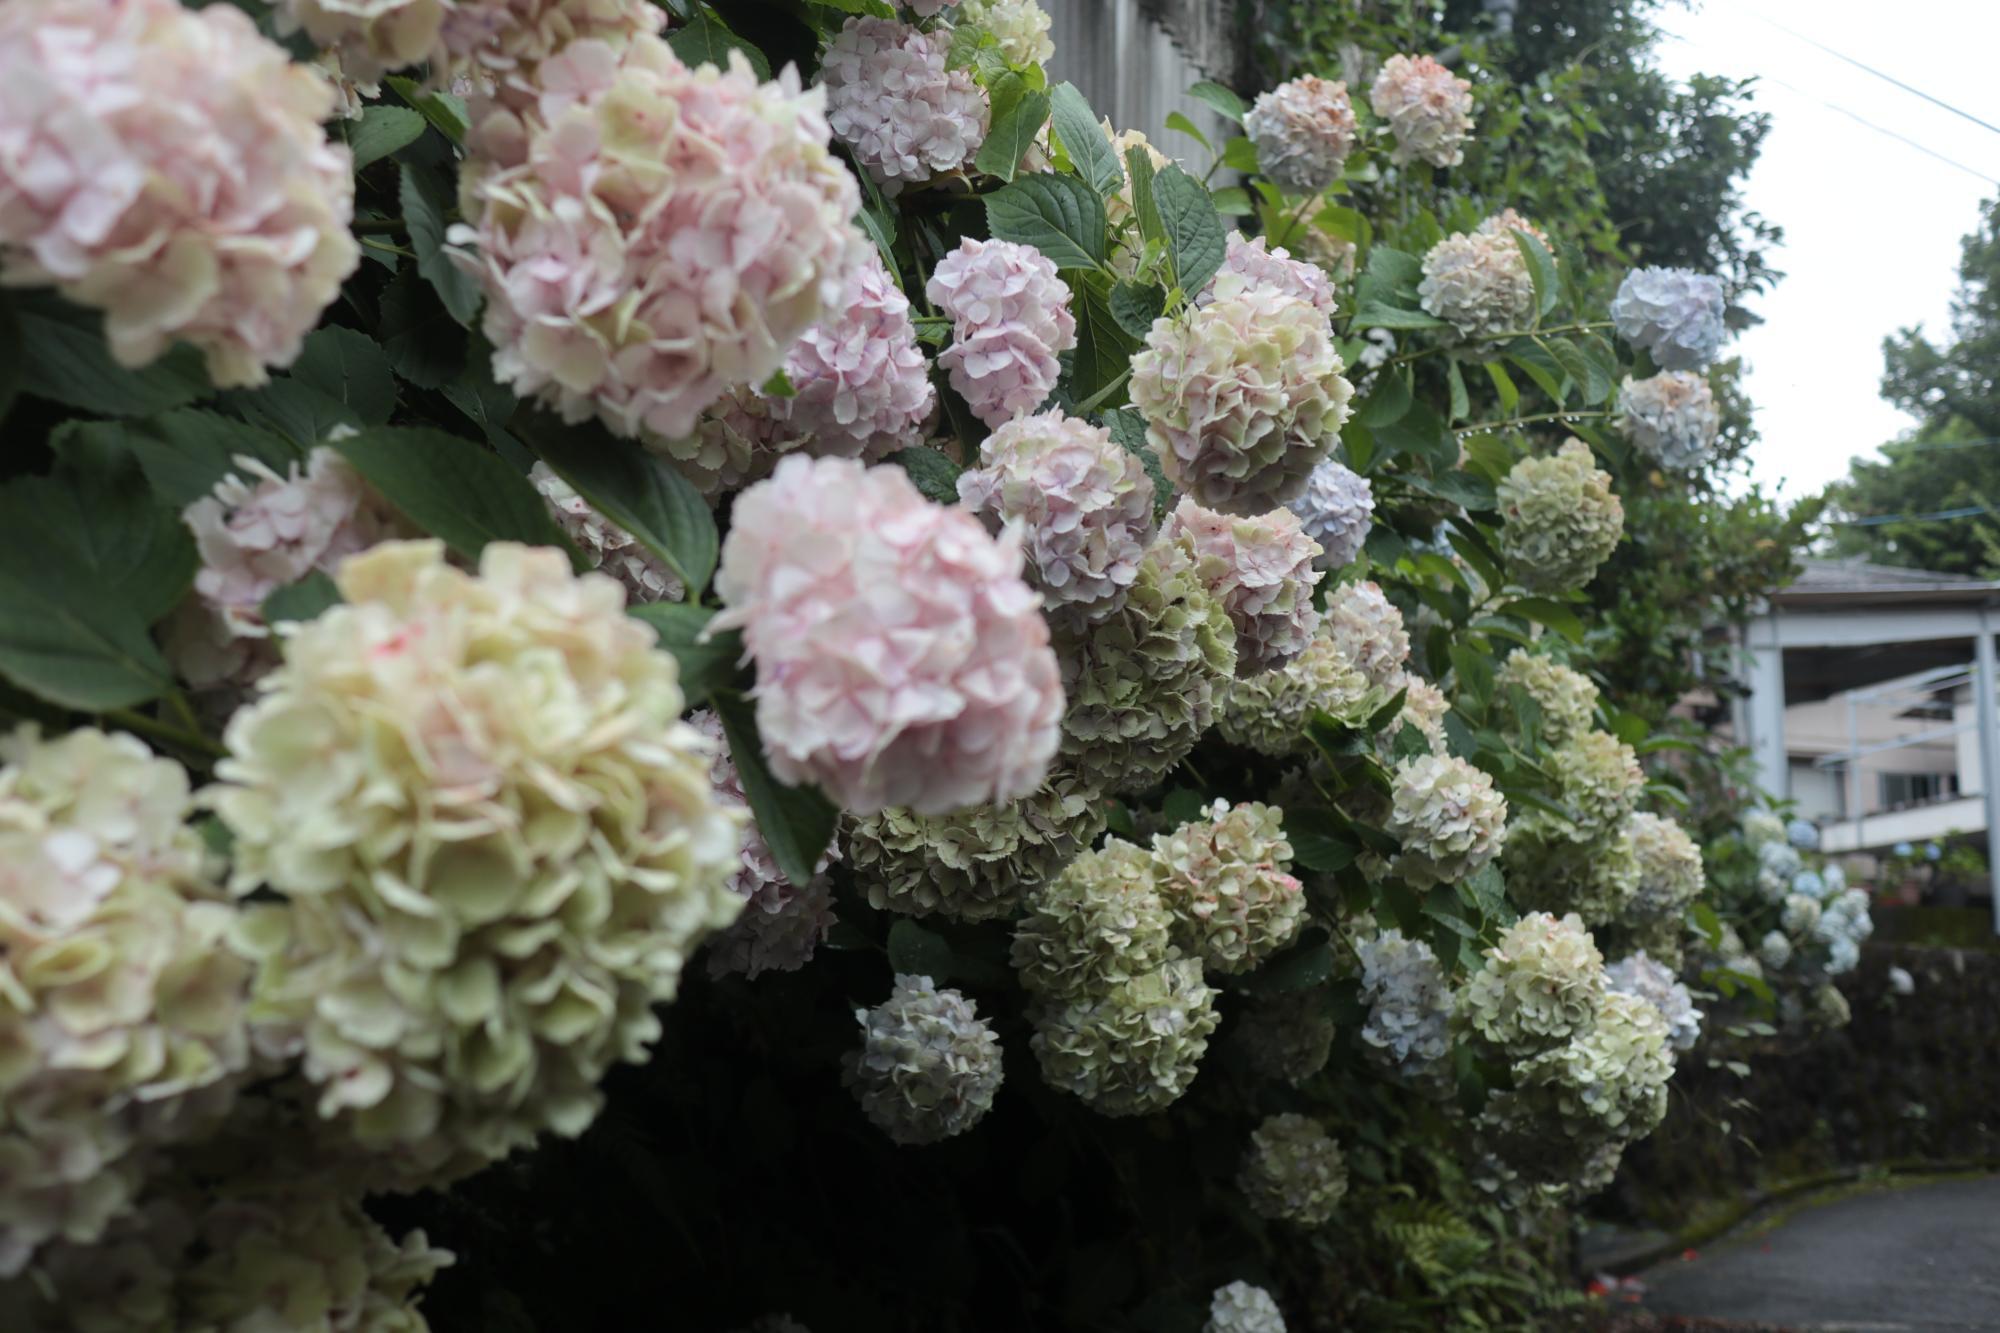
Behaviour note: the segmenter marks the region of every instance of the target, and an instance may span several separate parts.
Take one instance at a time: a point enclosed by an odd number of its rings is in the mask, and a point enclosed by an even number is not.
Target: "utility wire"
[[[1826,520],[1830,526],[1874,527],[1895,524],[1936,522],[1950,521],[1993,514],[1995,510],[1989,506],[1980,505],[1940,511],[1924,514],[1901,514],[1879,515],[1853,519]]]
[[[1850,65],[1996,134],[2000,134],[2000,125],[1993,124],[1919,88],[1894,77],[1813,38],[1746,7],[1745,12],[1771,26]]]

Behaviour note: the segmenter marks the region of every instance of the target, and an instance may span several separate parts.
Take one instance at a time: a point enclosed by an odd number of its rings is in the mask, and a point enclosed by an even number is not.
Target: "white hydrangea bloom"
[[[1669,969],[1640,951],[1606,968],[1606,978],[1611,989],[1646,1000],[1658,1010],[1666,1024],[1671,1045],[1681,1051],[1692,1049],[1699,1039],[1703,1012],[1694,1006],[1690,992]]]
[[[1540,709],[1540,738],[1554,746],[1591,727],[1600,698],[1598,688],[1589,678],[1543,654],[1522,650],[1511,653],[1495,674],[1496,686],[1503,689],[1511,685],[1521,687]]]
[[[1218,696],[1215,720],[1218,732],[1228,741],[1276,757],[1308,751],[1312,745],[1304,730],[1315,710],[1324,710],[1346,725],[1360,726],[1387,698],[1353,665],[1324,631],[1312,638],[1303,651],[1283,668],[1226,684]]]
[[[1757,953],[1758,959],[1767,972],[1781,971],[1791,960],[1794,952],[1792,943],[1783,932],[1775,930],[1767,933],[1760,942]]]
[[[1450,1053],[1450,1023],[1457,1003],[1447,975],[1428,943],[1406,937],[1399,929],[1390,928],[1356,941],[1355,949],[1362,966],[1361,999],[1371,1007],[1360,1035],[1392,1069],[1412,1081],[1433,1081],[1441,1075]]]
[[[1259,95],[1243,119],[1244,131],[1256,148],[1260,173],[1282,188],[1304,194],[1320,194],[1340,178],[1355,141],[1356,123],[1346,84],[1308,75],[1295,78]]]
[[[1254,1131],[1239,1168],[1237,1182],[1253,1212],[1267,1219],[1314,1227],[1328,1221],[1347,1189],[1346,1163],[1339,1145],[1316,1121],[1297,1113],[1271,1115]]]
[[[1122,1117],[1155,1113],[1177,1100],[1190,1087],[1219,1018],[1214,1009],[1215,990],[1204,983],[1200,965],[1195,959],[1178,959],[1104,990],[1035,1010],[1032,1048],[1049,1085],[1077,1096],[1103,1115]]]
[[[1227,974],[1249,971],[1290,944],[1304,925],[1305,901],[1302,883],[1289,872],[1293,848],[1283,835],[1280,809],[1251,801],[1233,806],[1219,798],[1197,819],[1154,838],[1155,888],[1176,918],[1178,941],[1207,965]]]
[[[1609,474],[1597,468],[1589,445],[1572,438],[1553,456],[1523,458],[1495,488],[1502,520],[1499,544],[1513,578],[1537,592],[1565,592],[1586,585],[1620,540],[1624,518],[1622,502],[1612,490]]]
[[[1019,69],[1045,64],[1055,53],[1054,44],[1048,35],[1052,24],[1051,16],[1034,0],[963,0],[957,11],[959,23],[976,25],[993,34],[1009,64]]]
[[[1273,1297],[1263,1288],[1238,1280],[1217,1289],[1212,1296],[1209,1318],[1202,1333],[1287,1333],[1285,1321]]]
[[[1079,1000],[1105,992],[1161,967],[1175,954],[1170,937],[1176,925],[1174,914],[1157,891],[1158,864],[1148,850],[1113,836],[1099,850],[1083,853],[1029,898],[1030,911],[1016,927],[1010,958],[1024,988],[1043,1001]]]
[[[1674,821],[1645,812],[1637,812],[1624,825],[1639,867],[1638,885],[1627,911],[1627,921],[1636,925],[1651,921],[1679,922],[1688,906],[1699,897],[1706,883],[1701,851],[1687,831]]]
[[[1322,551],[1316,563],[1323,570],[1336,570],[1352,562],[1360,553],[1371,529],[1374,503],[1370,481],[1329,456],[1311,472],[1305,491],[1287,506],[1299,517],[1308,536],[1320,544]]]
[[[1499,856],[1507,836],[1507,804],[1489,775],[1461,758],[1421,754],[1398,763],[1393,776],[1393,807],[1386,826],[1403,844],[1396,869],[1417,884],[1451,883],[1463,878]]]
[[[1671,371],[1700,371],[1713,361],[1727,335],[1724,320],[1726,301],[1721,278],[1680,268],[1646,267],[1629,271],[1611,305],[1610,314],[1618,333],[1634,346],[1647,351],[1661,368]]]
[[[1794,892],[1786,897],[1781,907],[1780,926],[1785,933],[1796,940],[1812,935],[1816,930],[1822,915],[1821,905],[1816,897]]]
[[[1621,425],[1629,441],[1666,468],[1677,471],[1693,471],[1705,461],[1721,428],[1721,418],[1712,390],[1704,377],[1690,372],[1667,371],[1643,380],[1623,379],[1620,395]]]
[[[1388,123],[1395,140],[1392,160],[1402,165],[1421,159],[1441,168],[1457,165],[1463,160],[1462,145],[1473,129],[1471,85],[1430,56],[1409,57],[1399,54],[1388,58],[1370,90],[1370,106],[1376,115]]]
[[[1785,840],[1785,821],[1770,811],[1760,809],[1751,811],[1742,818],[1741,827],[1746,841],[1754,851],[1771,842]]]
[[[898,975],[890,998],[873,1010],[855,1010],[863,1032],[863,1046],[844,1060],[844,1079],[870,1120],[896,1143],[907,1145],[932,1143],[965,1132],[987,1113],[1003,1077],[998,1038],[960,991],[937,988],[930,977]]]
[[[1339,585],[1328,593],[1322,616],[1322,632],[1332,641],[1344,658],[1376,687],[1392,694],[1401,687],[1411,644],[1400,612],[1386,597],[1379,586],[1371,581]]]
[[[1423,311],[1450,324],[1462,340],[1477,342],[1529,327],[1536,313],[1536,293],[1527,259],[1513,235],[1479,231],[1449,235],[1425,254],[1419,296]]]
[[[1258,287],[1297,297],[1331,318],[1339,300],[1325,272],[1317,265],[1292,258],[1284,247],[1269,247],[1265,236],[1247,240],[1240,232],[1232,231],[1228,237],[1223,265],[1195,300],[1199,306]]]
[[[1548,913],[1529,913],[1506,930],[1497,944],[1485,952],[1486,963],[1467,983],[1459,1004],[1471,1029],[1516,1057],[1527,1056],[1583,1034],[1594,1024],[1599,1000],[1607,986],[1602,956],[1581,920],[1573,914],[1559,920]]]

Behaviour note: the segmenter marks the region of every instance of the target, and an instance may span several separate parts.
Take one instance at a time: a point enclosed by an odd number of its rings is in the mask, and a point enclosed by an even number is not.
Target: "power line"
[[[1895,524],[1936,522],[1950,521],[1993,514],[1995,510],[1989,506],[1980,505],[1933,512],[1926,514],[1901,514],[1879,515],[1853,519],[1826,520],[1830,526],[1874,527]]]
[[[2000,134],[2000,127],[1982,119],[1917,87],[1911,85],[1791,28],[1753,9],[1746,8],[1745,12],[1765,23],[1848,64],[1994,133]]]

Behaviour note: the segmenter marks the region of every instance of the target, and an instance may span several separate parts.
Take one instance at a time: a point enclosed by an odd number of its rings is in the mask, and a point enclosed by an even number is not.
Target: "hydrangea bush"
[[[1307,76],[1244,100],[1213,83],[1196,92],[1243,131],[1180,162],[1048,75],[1050,17],[1031,0],[763,10],[610,0],[301,0],[185,8],[174,0],[10,0],[0,22],[0,326],[24,351],[0,376],[10,447],[0,516],[0,1309],[26,1328],[639,1326],[671,1281],[689,1327],[1317,1327],[1341,1316],[1322,1272],[1346,1227],[1395,1226],[1377,1126],[1413,1124],[1520,1218],[1588,1194],[1661,1116],[1676,1056],[1697,1041],[1701,973],[1819,979],[1852,966],[1867,907],[1759,823],[1742,831],[1759,929],[1702,934],[1704,853],[1674,821],[1680,789],[1641,720],[1591,678],[1583,592],[1624,535],[1616,478],[1638,453],[1680,476],[1712,443],[1721,287],[1702,275],[1646,268],[1594,305],[1573,239],[1510,206],[1434,213],[1428,188],[1480,132],[1471,81],[1422,51],[1397,54],[1364,86]],[[1019,1263],[990,1295],[951,1283]]]

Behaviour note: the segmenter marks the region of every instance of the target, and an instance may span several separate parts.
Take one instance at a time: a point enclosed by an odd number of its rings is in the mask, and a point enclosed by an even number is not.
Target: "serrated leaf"
[[[1148,444],[1145,423],[1138,413],[1127,410],[1113,410],[1102,413],[1102,420],[1113,440],[1128,452],[1139,458],[1154,486],[1155,494],[1154,512],[1156,520],[1162,519],[1174,502],[1175,489],[1165,476],[1161,463],[1156,453]]]
[[[390,76],[383,81],[426,121],[441,132],[455,145],[462,145],[471,126],[465,102],[451,92],[426,88],[415,79],[401,76]]]
[[[1056,84],[1051,93],[1052,126],[1058,140],[1078,175],[1092,186],[1100,195],[1109,196],[1125,186],[1126,175],[1115,150],[1104,134],[1095,115],[1084,96],[1071,82]]]
[[[712,700],[757,827],[781,872],[794,886],[810,883],[818,862],[833,836],[840,811],[816,789],[809,786],[790,787],[778,781],[767,766],[753,708],[745,697],[731,690],[718,690]]]
[[[66,423],[50,441],[59,457],[66,455],[72,438],[94,436],[129,453],[138,463],[155,495],[176,512],[209,495],[224,477],[242,471],[238,458],[253,458],[281,476],[305,459],[305,451],[279,433],[203,410],[182,409],[142,423]]]
[[[511,541],[571,550],[541,497],[528,481],[489,451],[469,441],[433,428],[381,428],[365,431],[327,444],[341,453],[370,484],[420,529],[443,540],[456,554],[474,561],[490,541]]]
[[[453,263],[445,252],[447,219],[453,205],[451,188],[439,173],[425,164],[406,162],[401,164],[399,196],[418,270],[433,288],[447,311],[462,326],[470,327],[482,296],[476,280]]]
[[[291,371],[291,378],[314,389],[351,411],[357,424],[369,426],[386,424],[395,409],[396,395],[393,372],[382,348],[373,340],[354,330],[337,326],[320,327],[307,337],[301,354]]]
[[[1109,311],[1122,330],[1136,340],[1143,340],[1149,333],[1153,324],[1165,311],[1166,293],[1156,285],[1140,285],[1122,279],[1112,285],[1109,297]]]
[[[950,979],[953,974],[955,959],[951,946],[942,936],[905,917],[899,917],[891,926],[887,941],[887,953],[891,965],[897,975],[923,976],[937,983]]]
[[[1354,415],[1355,420],[1371,429],[1394,424],[1408,414],[1413,404],[1412,367],[1405,365],[1387,368],[1377,375],[1375,384]]]
[[[922,446],[913,446],[889,455],[885,461],[901,467],[920,491],[929,499],[940,504],[950,505],[958,502],[958,479],[964,469],[938,449]]]
[[[516,429],[528,447],[604,516],[627,531],[662,560],[686,586],[689,601],[698,599],[715,567],[720,542],[714,517],[703,497],[680,472],[631,441],[614,438],[597,423],[566,424],[546,412],[535,411],[517,418]]]
[[[313,621],[330,607],[340,604],[343,600],[333,580],[324,572],[313,570],[296,582],[277,588],[265,598],[261,607],[261,615],[266,624],[275,628],[284,623]]]
[[[1191,85],[1186,92],[1188,96],[1210,107],[1226,119],[1240,123],[1248,108],[1242,98],[1231,90],[1215,82],[1204,80]]]
[[[1422,278],[1422,262],[1417,256],[1389,247],[1379,245],[1370,250],[1367,262],[1356,289],[1356,302],[1359,307],[1378,306],[1389,309],[1412,311],[1420,309],[1418,289]]]
[[[1179,167],[1170,165],[1156,173],[1153,189],[1174,274],[1180,288],[1190,299],[1204,288],[1225,259],[1226,241],[1220,218],[1205,188]]]
[[[257,390],[230,390],[222,399],[223,405],[255,425],[284,436],[306,451],[325,440],[337,428],[358,429],[365,424],[352,408],[309,383],[286,375],[279,375]]]
[[[744,650],[740,632],[733,630],[704,637],[715,610],[681,602],[658,602],[628,606],[628,613],[655,629],[660,647],[675,658],[679,666],[681,688],[690,706],[704,702],[714,691],[728,686],[737,674]]]
[[[1442,473],[1435,477],[1427,477],[1414,473],[1404,474],[1403,478],[1413,489],[1458,505],[1468,511],[1476,512],[1494,509],[1497,503],[1494,486],[1484,478],[1455,470]]]
[[[1103,201],[1092,187],[1073,177],[1034,173],[1013,182],[988,195],[985,203],[991,237],[1034,246],[1058,268],[1100,269],[1106,256],[1106,218]]]
[[[1507,357],[1533,380],[1554,403],[1562,404],[1566,397],[1564,369],[1548,351],[1529,338],[1518,338],[1507,345]]]
[[[695,15],[691,22],[667,36],[668,44],[682,61],[690,66],[709,64],[725,72],[730,68],[730,52],[741,52],[760,81],[768,81],[771,76],[769,61],[759,49],[742,39],[704,6]]]
[[[103,335],[101,315],[69,304],[45,291],[0,294],[13,313],[19,348],[9,359],[18,359],[20,393],[105,416],[148,416],[187,404],[212,392],[199,352],[181,343],[143,369],[127,369],[114,362]]]
[[[1574,642],[1582,642],[1585,628],[1576,614],[1569,608],[1550,599],[1536,597],[1515,600],[1499,608],[1499,614],[1520,617],[1546,626]]]
[[[1123,329],[1111,310],[1109,287],[1094,275],[1074,275],[1070,283],[1073,292],[1072,309],[1076,322],[1077,345],[1072,358],[1068,381],[1072,394],[1091,408],[1121,406],[1126,400],[1120,383],[1129,370],[1133,354],[1138,350],[1139,340]]]
[[[1022,157],[1033,144],[1049,114],[1050,100],[1046,93],[1030,89],[1020,74],[1010,72],[996,81],[989,90],[991,105],[991,127],[976,156],[974,165],[980,171],[1006,181],[1013,180]]]
[[[1288,809],[1283,812],[1282,822],[1286,839],[1292,844],[1294,862],[1308,870],[1323,874],[1335,874],[1352,864],[1358,854],[1357,847],[1343,837],[1341,828],[1327,812],[1313,809]]]
[[[1427,402],[1415,401],[1407,412],[1394,423],[1373,428],[1375,443],[1385,456],[1406,455],[1425,460],[1437,466],[1449,466],[1457,462],[1458,450],[1455,436]]]
[[[893,276],[898,272],[894,253],[895,229],[894,220],[870,206],[862,209],[854,218],[855,225],[868,235],[875,244],[887,271]]]
[[[382,290],[379,328],[383,349],[396,375],[421,388],[438,389],[460,376],[465,366],[465,337],[431,286],[414,267],[401,268]]]
[[[1176,111],[1168,114],[1165,121],[1166,127],[1192,137],[1206,149],[1213,151],[1209,139],[1186,114]]]
[[[415,142],[423,133],[426,122],[422,114],[412,109],[382,105],[366,107],[360,120],[349,124],[348,141],[357,172]]]

